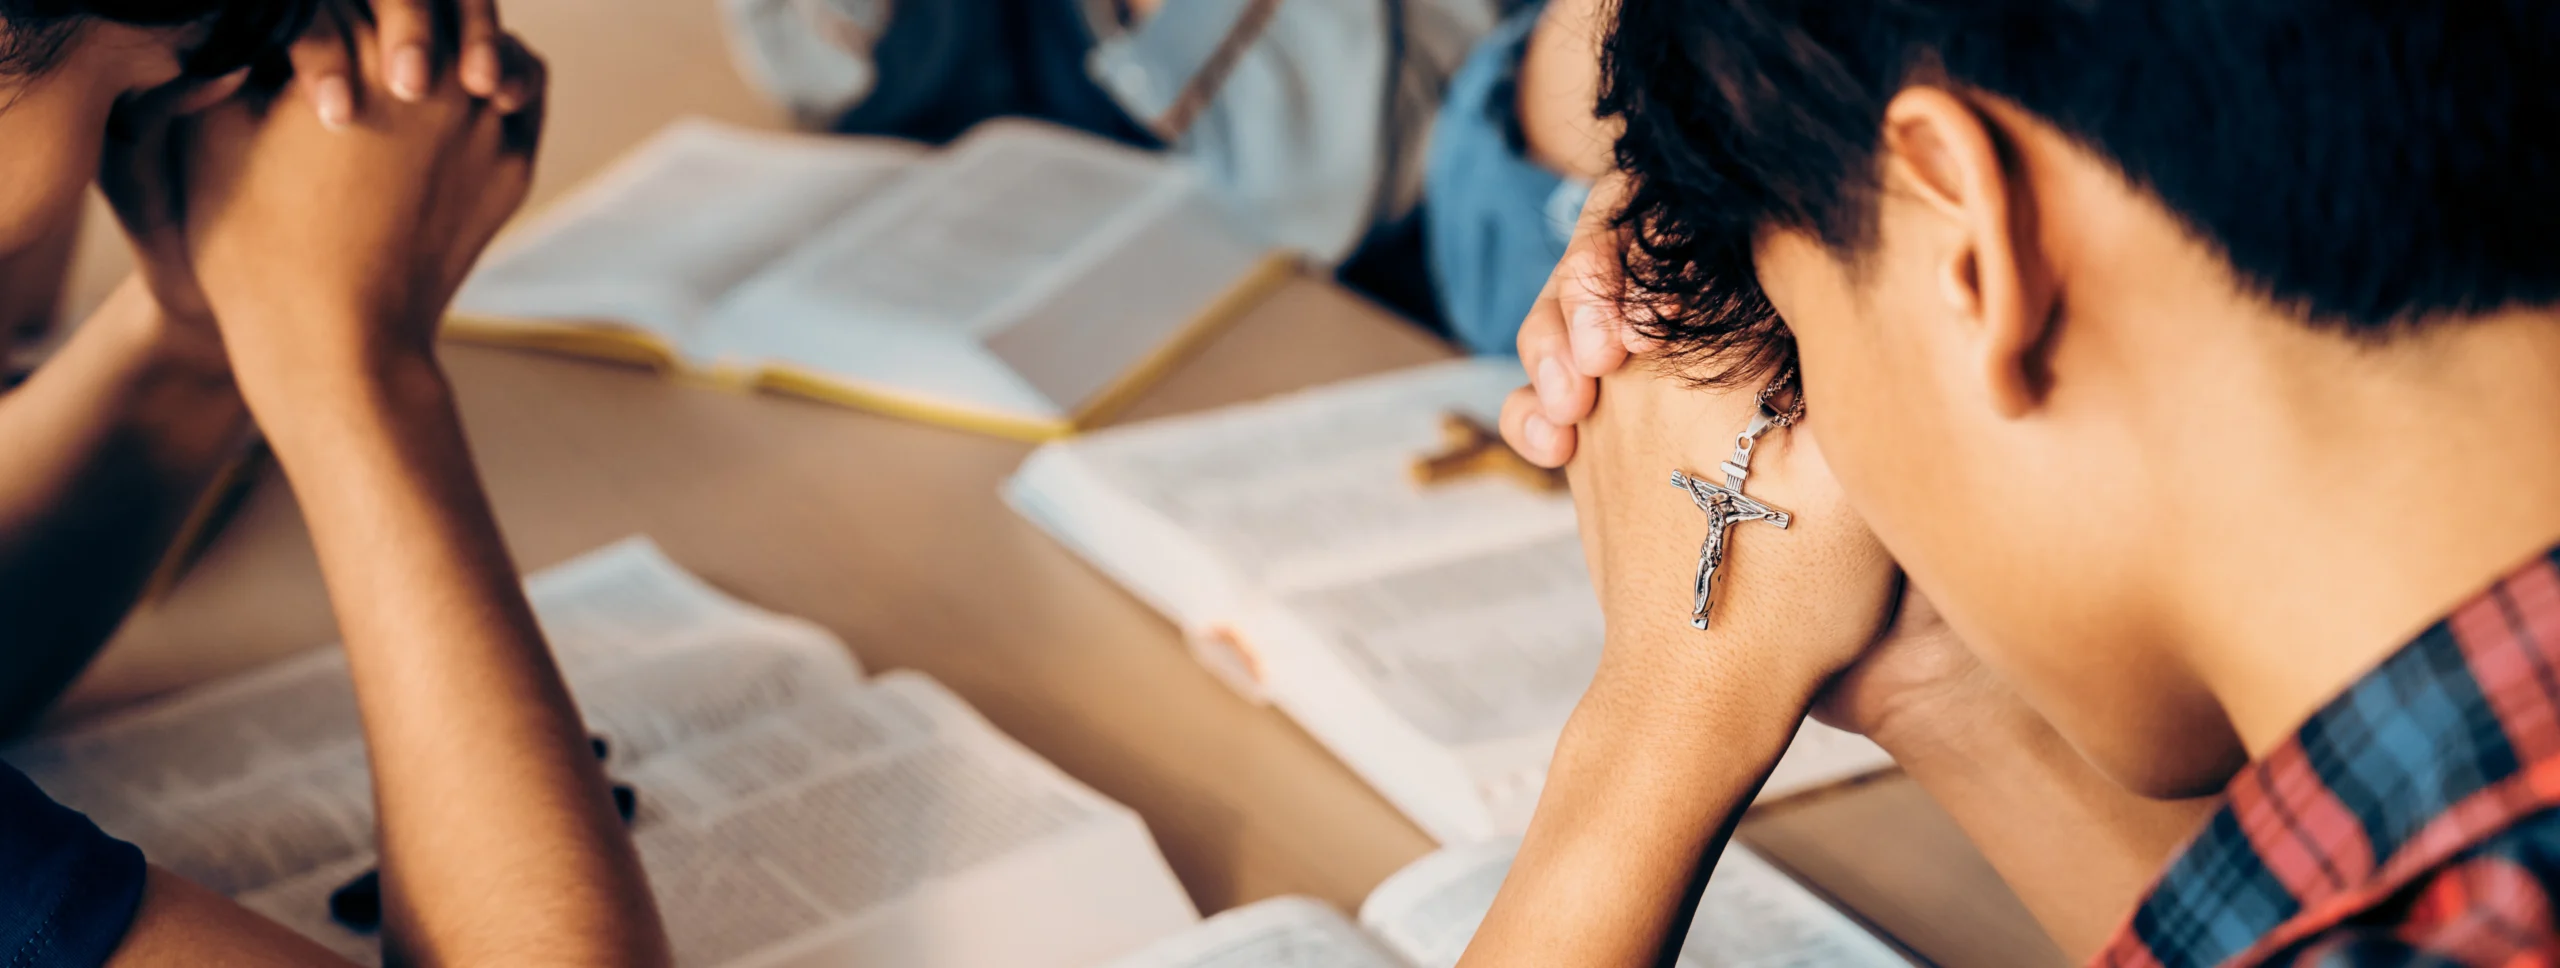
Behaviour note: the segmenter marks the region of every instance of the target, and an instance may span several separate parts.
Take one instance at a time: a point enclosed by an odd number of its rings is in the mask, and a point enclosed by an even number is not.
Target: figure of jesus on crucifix
[[[1708,516],[1708,532],[1702,544],[1694,586],[1692,626],[1702,631],[1708,629],[1716,580],[1726,553],[1727,528],[1743,522],[1765,520],[1783,530],[1789,526],[1790,514],[1740,494],[1738,478],[1729,476],[1729,484],[1721,485],[1690,477],[1683,472],[1674,470],[1671,483],[1687,490],[1696,506]]]
[[[1771,428],[1790,425],[1801,412],[1800,406],[1786,414],[1774,413],[1767,405],[1768,396],[1787,379],[1783,376],[1763,391],[1754,416],[1748,427],[1737,436],[1734,452],[1721,466],[1727,480],[1721,486],[1674,469],[1670,481],[1687,492],[1696,506],[1708,517],[1708,532],[1702,544],[1693,590],[1692,628],[1708,631],[1717,576],[1726,556],[1727,530],[1734,525],[1752,521],[1766,521],[1781,529],[1788,529],[1791,519],[1789,513],[1746,496],[1742,490],[1749,476],[1751,455],[1758,439]]]

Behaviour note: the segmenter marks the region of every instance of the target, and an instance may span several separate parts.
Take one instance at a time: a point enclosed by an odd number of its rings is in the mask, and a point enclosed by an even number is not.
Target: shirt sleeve
[[[145,881],[144,858],[135,846],[111,838],[81,814],[53,802],[21,773],[0,763],[0,964],[12,968],[93,968],[104,963],[122,940],[138,909]]]
[[[2422,876],[2380,904],[2313,936],[2300,946],[2291,964],[2319,968],[2359,968],[2416,965],[2483,966],[2547,964],[2560,949],[2560,909],[2555,909],[2554,891],[2560,876],[2560,827],[2547,819],[2490,841],[2466,856]]]

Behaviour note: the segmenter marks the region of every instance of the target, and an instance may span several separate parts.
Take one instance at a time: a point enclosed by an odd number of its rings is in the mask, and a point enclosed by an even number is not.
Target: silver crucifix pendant
[[[1783,530],[1790,526],[1789,512],[1767,505],[1742,494],[1749,474],[1750,457],[1758,439],[1779,421],[1764,401],[1757,409],[1749,426],[1737,436],[1734,452],[1721,466],[1727,480],[1720,486],[1675,469],[1670,482],[1688,492],[1695,505],[1708,516],[1708,531],[1701,548],[1695,582],[1691,625],[1698,630],[1708,630],[1717,574],[1724,560],[1728,527],[1748,521],[1766,521]]]

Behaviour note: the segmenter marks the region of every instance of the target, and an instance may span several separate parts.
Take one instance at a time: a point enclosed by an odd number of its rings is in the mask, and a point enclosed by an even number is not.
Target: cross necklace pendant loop
[[[1720,467],[1727,479],[1720,485],[1675,469],[1670,483],[1685,490],[1708,519],[1708,532],[1701,547],[1693,591],[1692,627],[1703,631],[1708,629],[1718,573],[1725,560],[1728,529],[1736,524],[1763,520],[1782,530],[1790,527],[1790,513],[1746,496],[1742,491],[1750,473],[1750,460],[1757,441],[1771,429],[1791,426],[1802,413],[1801,395],[1795,408],[1783,413],[1771,409],[1768,400],[1791,377],[1791,373],[1782,376],[1762,392],[1750,424],[1737,436],[1734,451]]]

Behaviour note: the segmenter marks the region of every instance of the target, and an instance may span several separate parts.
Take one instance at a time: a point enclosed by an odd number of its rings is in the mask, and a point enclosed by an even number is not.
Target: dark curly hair
[[[50,69],[87,24],[103,21],[153,28],[194,29],[183,63],[189,74],[205,78],[227,74],[283,49],[310,23],[320,0],[0,0],[0,77],[36,75]]]
[[[1853,266],[1874,235],[1883,109],[1906,84],[1927,83],[1994,95],[2034,113],[2109,161],[2225,257],[2243,283],[2316,325],[2378,339],[2432,321],[2560,299],[2560,4],[2544,0],[1622,0],[1606,47],[1601,113],[1624,122],[1616,156],[1634,182],[1618,223],[1632,234],[1620,299],[1640,328],[1690,359],[1715,362],[1722,380],[1739,380],[1792,363],[1792,338],[1756,282],[1753,239],[1772,227],[1808,231]]]

